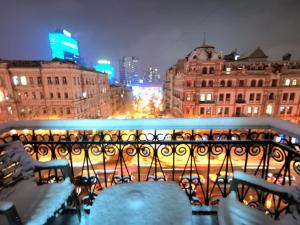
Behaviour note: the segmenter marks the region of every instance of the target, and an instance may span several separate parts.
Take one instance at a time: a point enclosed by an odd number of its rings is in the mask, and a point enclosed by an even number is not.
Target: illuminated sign
[[[79,59],[79,52],[78,43],[75,39],[71,37],[71,33],[65,30],[62,30],[62,31],[54,33],[49,33],[49,39],[50,45],[52,52],[52,58],[66,59],[69,60],[73,61],[77,63]]]
[[[109,79],[112,80],[114,76],[114,69],[111,65],[111,62],[108,60],[102,59],[97,61],[99,63],[93,67],[97,70],[96,71],[108,74]]]

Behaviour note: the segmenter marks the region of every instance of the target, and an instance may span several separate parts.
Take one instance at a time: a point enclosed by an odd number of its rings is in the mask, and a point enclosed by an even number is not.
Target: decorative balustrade
[[[104,188],[113,185],[122,183],[148,181],[175,181],[184,189],[193,204],[204,205],[213,205],[217,203],[217,198],[221,196],[226,197],[230,190],[230,185],[233,171],[238,170],[253,174],[271,182],[283,185],[292,185],[300,181],[300,158],[298,140],[300,136],[300,126],[288,122],[270,118],[212,118],[210,119],[156,119],[134,120],[77,120],[55,121],[21,121],[4,124],[1,129],[2,134],[0,141],[6,142],[19,139],[24,143],[26,151],[38,160],[44,160],[60,158],[68,159],[70,163],[77,187],[77,191],[81,195],[83,202],[88,203]],[[240,197],[248,205],[262,207],[271,214],[278,215],[285,204],[273,196],[264,195],[246,187],[242,187]],[[59,175],[57,171],[50,171],[49,174],[39,174],[40,178],[57,178]]]

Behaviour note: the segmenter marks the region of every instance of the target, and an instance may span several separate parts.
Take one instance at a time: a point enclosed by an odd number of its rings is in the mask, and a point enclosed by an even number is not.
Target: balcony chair
[[[264,180],[254,176],[241,172],[235,172],[232,183],[230,188],[231,190],[229,194],[226,198],[221,199],[218,209],[218,219],[219,225],[263,225],[272,224],[293,225],[300,224],[300,185],[285,187],[270,183]],[[288,203],[286,211],[286,214],[280,216],[280,218],[276,220],[262,211],[254,208],[249,207],[240,202],[237,196],[239,183],[241,185],[245,185],[249,187],[253,187],[257,190],[260,190],[267,193],[273,194],[279,197],[284,201]]]
[[[51,222],[64,207],[67,200],[73,200],[80,220],[79,202],[74,190],[74,186],[71,182],[71,171],[67,160],[53,160],[46,162],[40,162],[33,159],[26,151],[20,141],[14,141],[6,144],[0,145],[0,225],[20,225],[24,224],[31,225],[42,225]],[[35,181],[34,172],[44,170],[46,169],[60,169],[62,172],[65,178],[63,182],[50,184],[38,185]]]

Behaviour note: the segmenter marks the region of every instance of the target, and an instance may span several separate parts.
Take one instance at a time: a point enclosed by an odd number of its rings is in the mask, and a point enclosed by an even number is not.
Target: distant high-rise
[[[128,85],[137,84],[140,82],[139,65],[139,59],[135,57],[122,57],[122,60],[121,58],[119,68],[120,78],[120,83],[123,84]]]
[[[49,33],[49,37],[50,47],[52,51],[52,58],[56,58],[68,60],[72,61],[76,63],[79,63],[80,58],[79,56],[79,52],[78,41],[73,38],[72,39],[71,33],[63,29],[57,29],[54,33]]]
[[[146,83],[155,83],[160,82],[162,81],[161,76],[161,75],[158,68],[153,67],[149,67],[148,69],[144,71],[144,75],[143,82]]]
[[[111,61],[104,59],[98,60],[98,64],[93,67],[99,72],[104,73],[106,73],[108,76],[110,81],[113,81],[114,77],[114,69],[112,65],[111,66]]]

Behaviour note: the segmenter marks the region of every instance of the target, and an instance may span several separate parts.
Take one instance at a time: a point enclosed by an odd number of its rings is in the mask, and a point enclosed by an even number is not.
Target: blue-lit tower
[[[108,74],[109,80],[112,81],[113,81],[114,77],[114,69],[109,60],[101,59],[103,60],[98,60],[98,64],[93,67],[97,70],[95,71],[97,71]]]
[[[76,62],[74,63],[79,63],[79,52],[78,41],[73,38],[72,39],[71,33],[63,29],[58,29],[54,32],[49,34],[49,39],[50,45],[52,52],[52,58],[56,58],[70,60]]]

